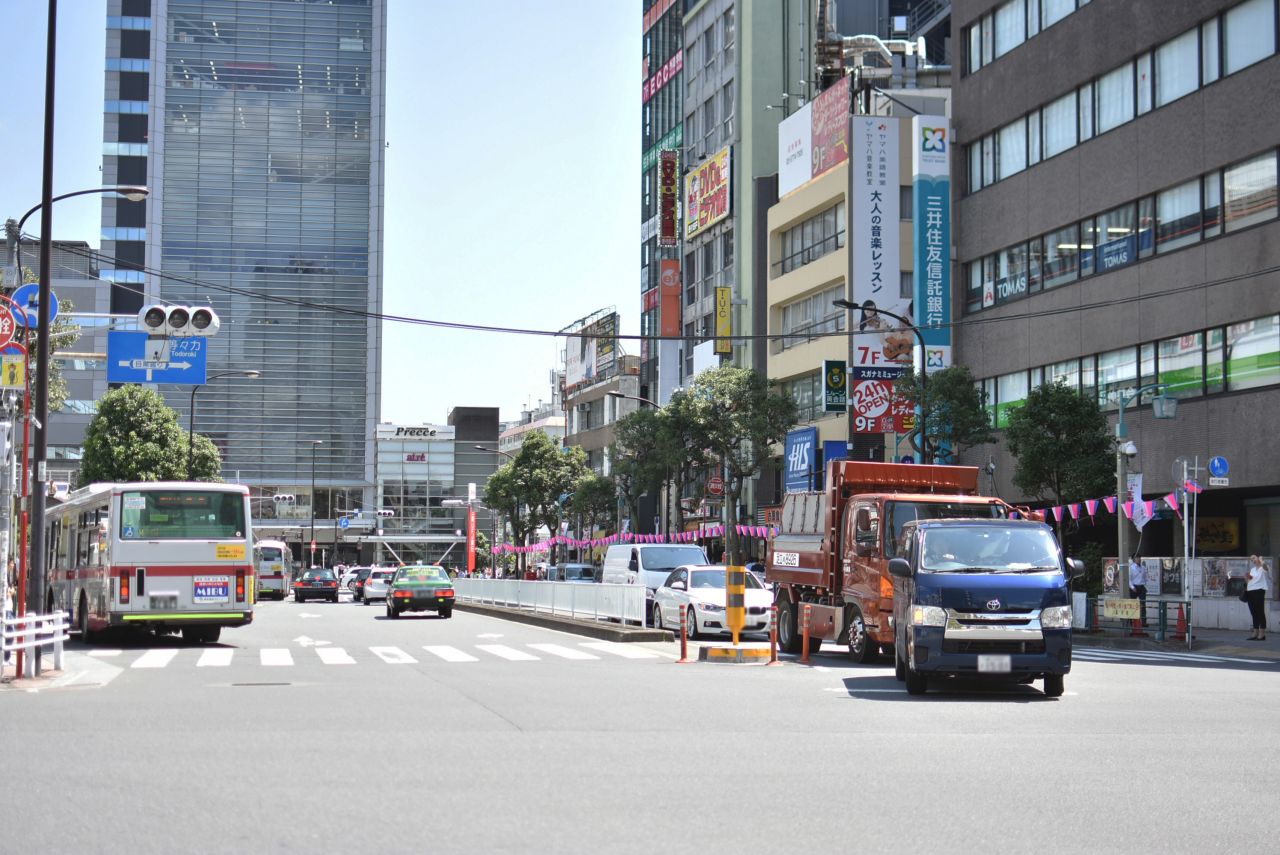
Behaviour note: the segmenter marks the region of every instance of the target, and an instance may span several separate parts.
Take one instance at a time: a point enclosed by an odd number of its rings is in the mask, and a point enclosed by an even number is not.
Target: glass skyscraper
[[[195,430],[212,438],[222,451],[224,477],[253,485],[257,494],[283,490],[297,495],[297,514],[308,515],[314,453],[317,516],[327,517],[372,504],[381,361],[381,324],[367,315],[381,311],[386,0],[108,0],[103,178],[109,183],[146,183],[152,193],[144,203],[108,198],[103,207],[103,277],[112,280],[112,312],[133,312],[148,302],[215,306],[223,321],[220,333],[209,342],[209,374],[261,370],[260,380],[229,376],[211,382],[198,392]],[[191,387],[161,387],[171,405],[189,419]]]

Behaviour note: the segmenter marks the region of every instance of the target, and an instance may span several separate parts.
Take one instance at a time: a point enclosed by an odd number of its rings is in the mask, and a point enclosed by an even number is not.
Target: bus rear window
[[[131,491],[123,493],[120,535],[123,540],[190,539],[220,539],[243,538],[245,532],[244,497],[236,492],[158,491]]]

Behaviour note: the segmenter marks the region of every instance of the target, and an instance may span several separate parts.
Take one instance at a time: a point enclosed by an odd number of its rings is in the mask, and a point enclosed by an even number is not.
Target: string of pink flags
[[[1091,499],[1080,502],[1046,508],[1044,512],[1060,522],[1068,515],[1074,520],[1078,520],[1082,511],[1093,521],[1100,507],[1110,514],[1115,514],[1118,500],[1116,496],[1109,496],[1099,499]],[[1133,519],[1135,511],[1141,516],[1148,518],[1153,517],[1158,507],[1158,503],[1162,502],[1181,518],[1181,509],[1176,490],[1161,498],[1136,502],[1132,501],[1124,502],[1120,506],[1126,518]],[[1194,480],[1188,480],[1183,484],[1186,492],[1192,494],[1200,494],[1204,489]],[[1014,511],[1013,516],[1019,515]]]

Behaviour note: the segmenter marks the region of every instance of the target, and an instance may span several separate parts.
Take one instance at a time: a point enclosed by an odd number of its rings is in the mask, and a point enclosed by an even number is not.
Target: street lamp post
[[[1127,459],[1131,452],[1131,443],[1127,442],[1128,430],[1124,418],[1125,408],[1147,391],[1167,390],[1169,383],[1153,383],[1139,388],[1129,395],[1120,397],[1115,437],[1116,452],[1117,528],[1117,567],[1120,584],[1120,597],[1127,597],[1129,589],[1126,518],[1122,509],[1128,492],[1127,479]],[[1178,400],[1162,393],[1153,399],[1153,413],[1156,418],[1163,419],[1175,418]]]
[[[192,387],[189,415],[189,449],[187,471],[187,481],[193,480],[194,449],[194,434],[196,393],[204,385],[224,377],[237,376],[253,379],[259,378],[262,372],[255,370],[245,370],[243,371],[232,371],[218,373],[206,378],[205,384],[197,384]]]
[[[925,429],[927,422],[927,415],[926,411],[927,401],[926,393],[927,387],[927,360],[926,349],[923,333],[915,323],[904,317],[877,307],[875,313],[887,316],[901,323],[915,335],[920,347],[920,385],[921,399],[920,404],[921,412],[920,433],[922,463],[927,464],[932,462],[932,457],[929,450]],[[850,300],[843,299],[837,299],[832,301],[835,306],[851,311],[863,308]],[[851,321],[848,329],[853,330]]]
[[[489,448],[478,444],[473,446],[474,449],[484,452],[501,455],[513,461],[517,460],[514,455],[501,449]],[[493,527],[495,543],[491,544],[491,552],[493,571],[493,578],[498,578],[496,558],[496,553],[492,552],[493,547],[496,546],[496,537],[497,533],[496,520],[496,509],[490,508],[491,514],[495,514],[495,518],[493,521]],[[519,523],[519,509],[518,504],[514,507],[514,513],[512,517],[513,537]]]
[[[323,444],[323,440],[310,440],[311,446],[311,484],[310,507],[310,533],[309,537],[310,559],[309,566],[315,566],[315,524],[316,502],[315,477],[315,454],[318,447]]]

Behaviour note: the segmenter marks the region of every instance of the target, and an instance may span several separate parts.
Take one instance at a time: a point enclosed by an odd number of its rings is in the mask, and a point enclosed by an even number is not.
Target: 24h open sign
[[[853,428],[855,433],[885,433],[894,431],[894,419],[892,410],[893,394],[893,386],[891,382],[872,380],[863,380],[855,383],[852,390]]]

